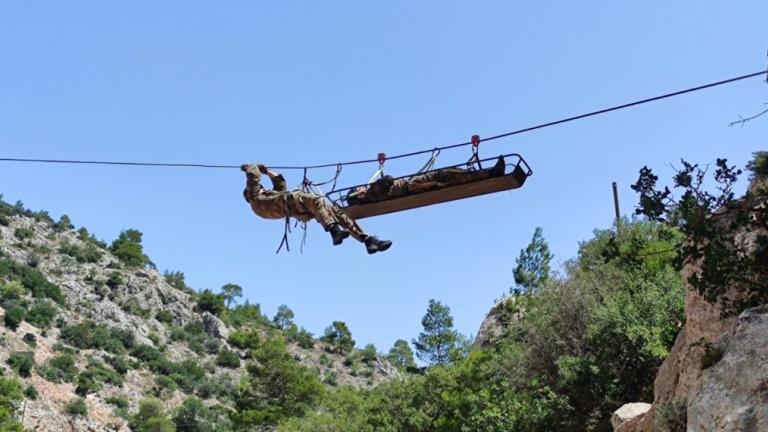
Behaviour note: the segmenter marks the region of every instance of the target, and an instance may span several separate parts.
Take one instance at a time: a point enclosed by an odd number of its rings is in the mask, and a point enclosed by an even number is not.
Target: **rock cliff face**
[[[486,348],[492,345],[493,340],[500,336],[503,330],[501,319],[502,310],[508,301],[513,301],[511,297],[507,297],[505,296],[495,302],[483,321],[474,340],[474,346],[480,348]]]
[[[73,352],[79,373],[86,370],[94,359],[102,364],[115,354],[102,349],[74,349],[63,342],[61,328],[88,321],[104,328],[128,331],[134,336],[136,345],[146,345],[164,354],[171,363],[193,360],[205,370],[205,378],[213,387],[234,389],[245,374],[244,368],[220,367],[216,353],[224,349],[233,350],[245,365],[247,353],[229,344],[227,338],[234,330],[213,314],[196,312],[193,293],[172,287],[156,269],[129,269],[105,249],[99,247],[99,259],[81,260],[63,252],[67,247],[83,250],[94,246],[70,230],[55,230],[50,221],[19,215],[3,216],[0,225],[0,267],[14,265],[30,268],[58,287],[64,296],[60,304],[49,301],[56,309],[55,323],[40,329],[23,320],[16,329],[1,325],[7,310],[0,305],[0,364],[6,376],[13,375],[7,363],[11,355],[32,355],[36,364],[29,377],[21,377],[22,385],[34,387],[38,395],[36,399],[28,398],[21,409],[25,429],[37,431],[85,430],[89,431],[128,430],[128,423],[107,399],[119,398],[128,402],[127,412],[135,412],[139,401],[150,395],[160,395],[169,410],[178,406],[192,393],[179,387],[159,388],[158,373],[147,368],[130,352],[122,354],[130,366],[119,385],[105,382],[97,392],[89,392],[85,399],[88,409],[88,417],[68,415],[63,407],[77,397],[74,381],[48,380],[40,370],[49,360],[66,352]],[[383,359],[354,371],[346,365],[343,357],[326,351],[319,341],[312,348],[306,349],[290,343],[288,349],[300,362],[318,371],[320,378],[364,388],[399,375],[398,371]],[[199,323],[205,335],[206,349],[191,350],[192,344],[172,335],[189,323]],[[206,405],[221,404],[227,408],[232,401],[217,394],[206,394],[198,389],[195,394],[206,399]],[[0,273],[0,288],[13,279]],[[32,305],[39,301],[27,296],[18,300]]]
[[[656,430],[684,430],[687,421],[687,431],[757,431],[768,430],[768,414],[762,388],[768,389],[768,336],[768,310],[764,307],[749,309],[738,316],[724,317],[720,305],[707,302],[694,288],[687,284],[685,301],[686,323],[678,335],[675,344],[659,370],[654,383],[654,401],[647,413],[636,415],[631,422],[620,422],[614,425],[615,432],[650,432]],[[682,271],[685,281],[696,269],[696,264],[687,264]],[[742,200],[743,204],[756,207],[765,205],[764,199],[754,200]],[[739,296],[738,287],[732,287],[724,295],[732,299]],[[756,233],[745,233],[741,240],[750,245]],[[765,184],[753,181],[748,190],[752,193]]]
[[[713,430],[733,432],[758,431],[768,431],[768,305],[745,310],[733,324],[732,328],[722,342],[722,358],[712,366],[701,372],[701,386],[689,394],[688,407],[688,431],[708,431]]]

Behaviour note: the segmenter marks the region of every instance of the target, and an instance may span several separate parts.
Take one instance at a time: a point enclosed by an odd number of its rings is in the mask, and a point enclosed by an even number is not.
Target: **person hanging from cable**
[[[325,197],[311,193],[299,191],[288,191],[284,177],[280,174],[259,163],[243,163],[240,168],[246,175],[246,186],[243,192],[244,197],[255,214],[266,219],[279,219],[292,217],[300,221],[304,222],[314,219],[330,234],[334,245],[340,245],[347,237],[351,236],[364,244],[369,254],[385,251],[391,247],[392,242],[388,240],[381,240],[374,236],[366,234],[356,221],[349,217],[337,206],[326,201]],[[262,174],[269,177],[273,186],[272,190],[265,188],[261,183]]]

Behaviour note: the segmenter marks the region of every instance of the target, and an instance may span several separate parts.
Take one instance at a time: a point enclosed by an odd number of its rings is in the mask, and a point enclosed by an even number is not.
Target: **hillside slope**
[[[204,400],[207,406],[217,406],[222,418],[232,405],[232,397],[245,373],[244,366],[248,360],[248,348],[242,341],[250,337],[256,340],[282,335],[289,341],[288,350],[301,363],[315,370],[326,384],[368,387],[399,374],[390,364],[378,358],[366,357],[355,351],[344,356],[305,332],[299,347],[294,324],[290,334],[275,326],[261,313],[257,305],[248,305],[216,316],[200,307],[199,294],[154,269],[154,265],[132,267],[109,251],[107,247],[84,230],[74,231],[66,219],[55,224],[45,212],[35,213],[0,202],[0,317],[6,325],[0,328],[0,360],[5,376],[18,375],[27,390],[27,399],[20,409],[24,427],[33,430],[130,430],[126,418],[137,410],[139,401],[149,396],[160,398],[167,409],[172,410],[192,395]],[[80,396],[84,396],[88,415],[77,415],[77,408],[67,407]]]

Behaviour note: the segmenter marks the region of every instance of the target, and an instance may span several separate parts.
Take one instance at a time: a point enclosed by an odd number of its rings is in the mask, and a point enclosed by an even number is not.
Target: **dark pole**
[[[613,195],[615,211],[615,215],[617,234],[621,228],[621,220],[619,204],[618,195],[617,184],[616,182],[612,182]]]

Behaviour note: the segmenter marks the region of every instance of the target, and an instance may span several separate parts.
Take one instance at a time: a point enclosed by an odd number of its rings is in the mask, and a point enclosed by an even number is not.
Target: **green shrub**
[[[65,214],[60,217],[59,221],[53,224],[53,230],[58,233],[69,231],[74,229],[74,225],[72,224],[71,220],[68,215]]]
[[[209,399],[216,397],[220,398],[229,397],[235,392],[235,388],[230,383],[226,383],[213,379],[206,379],[199,383],[195,392],[200,398]]]
[[[328,371],[324,374],[323,381],[324,383],[331,386],[335,386],[338,384],[338,380],[336,372],[331,370],[332,371]]]
[[[16,228],[14,232],[14,235],[18,240],[23,241],[30,238],[34,235],[34,231],[33,230],[29,228],[24,227],[22,228]]]
[[[224,349],[219,352],[216,363],[220,366],[228,368],[236,368],[240,367],[240,360],[238,355],[234,352],[227,349]]]
[[[109,328],[97,324],[91,321],[83,321],[83,322],[68,326],[61,327],[61,339],[74,347],[82,349],[102,349],[109,352],[116,353],[121,353],[128,349],[134,348],[135,340],[135,336],[132,330],[126,329]]]
[[[231,430],[231,422],[229,422],[227,413],[224,411],[218,411],[212,407],[208,407],[200,400],[196,398],[187,398],[177,410],[173,418],[177,431],[182,432],[226,431]]]
[[[315,341],[312,333],[301,327],[301,328],[294,338],[294,340],[301,348],[306,349],[310,349],[314,347]]]
[[[121,309],[126,312],[137,316],[145,319],[149,318],[151,311],[147,309],[141,307],[138,300],[134,298],[131,298],[122,303]]]
[[[760,151],[753,153],[753,159],[747,163],[746,168],[751,172],[753,177],[768,177],[768,152],[764,151]]]
[[[31,333],[26,333],[23,337],[23,341],[33,348],[37,346],[37,339],[35,335]]]
[[[124,283],[122,276],[119,272],[115,271],[114,271],[110,273],[106,282],[106,285],[111,288],[114,289],[118,287]]]
[[[0,257],[0,278],[19,280],[23,286],[32,293],[33,297],[44,298],[50,298],[59,304],[63,304],[65,300],[58,286],[49,282],[39,271],[27,265],[21,264],[4,257]]]
[[[80,263],[95,263],[99,262],[103,255],[102,251],[96,246],[89,243],[84,247],[80,247],[70,243],[65,243],[59,248],[59,252],[70,256]]]
[[[65,405],[65,410],[69,415],[77,416],[88,417],[88,408],[86,402],[84,398],[80,397],[72,400]]]
[[[83,397],[87,396],[88,394],[98,392],[102,387],[101,383],[97,381],[94,375],[91,371],[86,370],[79,375],[77,379],[77,385],[75,389],[75,393]]]
[[[53,347],[53,350],[60,353],[74,355],[77,351],[73,348],[66,345],[61,342],[56,342]]]
[[[94,236],[88,232],[88,231],[84,226],[77,231],[78,237],[81,241],[89,243],[102,249],[106,249],[107,247],[106,243],[98,239]]]
[[[75,365],[75,359],[73,355],[69,354],[62,354],[52,358],[42,367],[38,369],[38,374],[47,380],[54,383],[69,382],[73,382],[77,375],[78,371]]]
[[[159,397],[162,393],[166,392],[173,393],[178,387],[176,382],[171,377],[164,375],[157,376],[155,381],[156,385],[156,393]]]
[[[226,318],[227,323],[232,326],[238,328],[243,326],[260,327],[267,328],[272,326],[272,321],[261,312],[260,305],[256,304],[251,304],[246,301],[244,304],[238,305],[236,306],[227,313]]]
[[[376,361],[378,357],[376,347],[372,344],[367,344],[364,348],[360,353],[361,358],[362,362],[368,365],[372,364]]]
[[[3,285],[0,288],[0,300],[3,301],[15,300],[19,300],[26,294],[26,290],[22,284],[18,281],[14,281]]]
[[[217,316],[226,310],[225,298],[222,295],[213,293],[211,290],[207,289],[200,292],[197,296],[197,304],[196,309],[201,312],[208,312]]]
[[[110,356],[106,358],[107,363],[119,374],[124,375],[131,369],[131,362],[125,357],[121,355],[114,356]]]
[[[172,371],[171,376],[184,391],[188,393],[192,392],[200,382],[202,382],[206,375],[206,371],[202,368],[196,360],[192,359],[188,359],[181,362],[172,364]]]
[[[260,338],[257,332],[252,330],[237,330],[229,334],[228,341],[229,343],[234,346],[241,349],[246,350],[254,349],[258,347],[260,343]]]
[[[34,386],[30,385],[28,385],[25,390],[24,393],[27,398],[31,400],[36,400],[39,396],[38,392]]]
[[[120,387],[123,383],[123,378],[121,374],[105,365],[98,358],[91,358],[87,370],[83,373],[88,373],[95,380],[104,383]]]
[[[130,352],[131,355],[144,362],[151,362],[156,361],[165,357],[158,349],[152,346],[144,344],[139,344],[133,348]]]
[[[168,324],[173,323],[174,319],[174,315],[169,312],[165,310],[161,310],[156,313],[155,318],[157,321]]]
[[[170,271],[166,270],[163,274],[165,282],[175,288],[185,292],[191,293],[195,292],[191,288],[186,285],[185,280],[185,276],[183,272],[177,271]]]
[[[31,375],[31,371],[34,366],[34,359],[33,355],[29,354],[21,353],[13,353],[8,357],[7,363],[19,376],[24,377],[28,377]]]
[[[319,356],[319,361],[322,366],[328,367],[332,367],[333,365],[333,361],[327,354],[323,353]]]
[[[164,412],[164,404],[159,400],[151,398],[143,399],[139,404],[139,410],[130,420],[129,425],[132,430],[158,432],[171,432],[175,431],[174,424],[167,417]]]
[[[34,303],[29,310],[26,317],[26,321],[35,326],[42,329],[49,328],[56,316],[57,312],[56,306],[45,300],[39,300]]]
[[[147,337],[157,348],[161,345],[161,340],[160,336],[156,333],[152,332],[151,331]]]
[[[23,398],[22,387],[20,383],[17,379],[8,379],[0,378],[0,430],[12,432],[19,432],[23,431],[21,423],[15,420],[13,416],[14,412],[20,405]]]
[[[123,263],[129,267],[143,267],[149,263],[149,258],[143,253],[142,238],[142,234],[139,230],[129,229],[121,232],[118,238],[114,240],[110,248],[113,254]]]
[[[129,402],[127,398],[116,396],[111,396],[113,397],[108,397],[104,400],[109,404],[112,405],[118,408],[128,408],[129,406]]]
[[[24,320],[26,316],[26,309],[19,304],[14,302],[4,304],[5,311],[4,320],[5,326],[15,331],[18,327]]]

